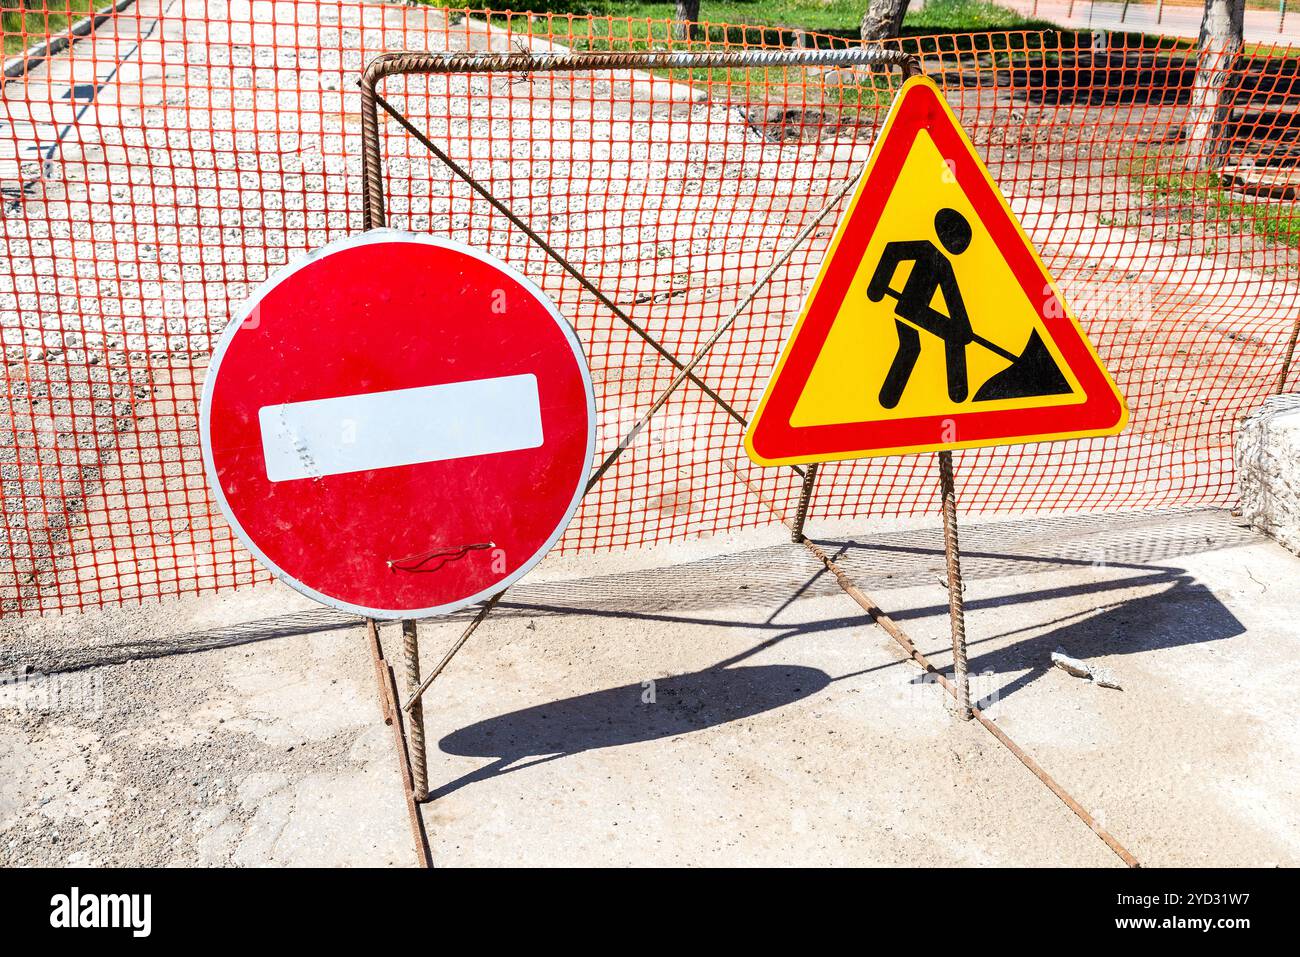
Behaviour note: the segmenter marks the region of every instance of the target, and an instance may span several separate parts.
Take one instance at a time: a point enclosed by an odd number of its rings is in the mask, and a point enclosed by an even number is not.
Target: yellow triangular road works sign
[[[759,464],[776,465],[1113,434],[1125,426],[1128,412],[1123,399],[938,88],[924,77],[908,79],[898,94],[746,434],[746,451]]]

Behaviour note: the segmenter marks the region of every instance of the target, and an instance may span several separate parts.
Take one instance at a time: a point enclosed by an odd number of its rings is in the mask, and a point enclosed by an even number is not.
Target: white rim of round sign
[[[300,593],[330,607],[368,617],[395,620],[444,615],[486,599],[514,584],[541,561],[568,528],[584,495],[596,445],[596,413],[594,389],[589,367],[575,330],[538,285],[510,265],[493,256],[454,240],[383,228],[333,242],[312,251],[264,280],[226,327],[214,348],[202,391],[199,420],[200,442],[207,481],[223,514],[241,542],[274,576]],[[586,397],[588,426],[585,460],[588,464],[561,521],[548,539],[510,575],[475,594],[459,600],[432,607],[399,610],[370,608],[336,599],[314,589],[284,571],[264,554],[240,523],[227,500],[216,473],[210,439],[210,424],[213,393],[221,362],[238,330],[265,298],[281,282],[325,256],[344,250],[372,244],[393,242],[412,243],[456,251],[498,269],[518,283],[544,307],[568,341],[579,369]]]

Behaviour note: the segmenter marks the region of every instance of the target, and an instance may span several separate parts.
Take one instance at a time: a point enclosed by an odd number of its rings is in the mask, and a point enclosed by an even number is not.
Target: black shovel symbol
[[[928,239],[887,243],[868,288],[868,299],[879,303],[886,295],[896,300],[895,311],[899,347],[878,396],[883,407],[892,409],[898,404],[920,354],[920,329],[939,337],[945,344],[948,395],[952,402],[964,402],[968,394],[965,346],[975,343],[1012,363],[985,382],[972,399],[977,402],[1065,394],[1072,390],[1035,328],[1021,352],[1017,355],[973,331],[949,258]],[[945,207],[935,215],[935,230],[943,249],[955,257],[968,247],[972,236],[969,222],[956,211]],[[913,265],[901,291],[889,287],[898,265],[907,261]],[[930,305],[937,291],[941,294],[948,312],[947,316]]]

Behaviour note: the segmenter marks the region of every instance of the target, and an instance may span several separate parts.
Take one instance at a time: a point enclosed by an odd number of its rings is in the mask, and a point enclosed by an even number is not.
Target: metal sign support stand
[[[945,550],[956,697],[959,715],[969,721],[973,716],[970,700],[964,616],[964,602],[957,523],[956,498],[951,451],[942,451],[937,454],[939,466]]]
[[[423,801],[428,794],[427,768],[426,764],[427,756],[422,704],[417,697],[409,708],[409,732],[411,756],[412,788],[417,801]],[[420,671],[418,633],[418,624],[416,620],[402,620],[403,654],[406,681],[409,688],[417,688],[420,684]]]
[[[586,490],[590,491],[679,387],[689,380],[743,427],[747,420],[699,377],[695,371],[766,284],[856,186],[861,170],[855,171],[754,282],[748,293],[688,362],[681,361],[606,296],[510,208],[428,138],[376,91],[379,83],[387,76],[405,74],[576,72],[624,69],[723,69],[816,66],[898,66],[905,77],[921,74],[919,58],[901,51],[874,47],[854,47],[841,49],[725,50],[690,52],[594,52],[545,54],[519,53],[390,53],[370,62],[360,81],[364,184],[364,227],[368,229],[386,226],[382,153],[377,115],[380,108],[537,245],[675,369],[678,373],[621,441],[593,472]],[[481,606],[480,612],[434,670],[421,680],[417,628],[415,621],[403,621],[403,653],[409,698],[401,707],[409,718],[408,745],[414,801],[428,799],[425,738],[421,700],[428,688],[504,595],[504,588]],[[793,469],[803,477],[799,522],[793,534],[802,541],[802,526],[815,484],[816,466]]]
[[[856,185],[862,169],[857,170],[757,279],[747,295],[688,363],[680,360],[645,331],[464,168],[452,160],[375,91],[384,75],[406,73],[475,73],[628,69],[769,67],[815,65],[861,65],[898,66],[905,77],[921,74],[919,58],[896,50],[856,47],[839,50],[729,51],[690,53],[436,54],[399,53],[382,56],[371,62],[361,80],[366,229],[384,225],[384,191],[377,109],[382,109],[534,242],[679,372],[640,420],[593,472],[587,487],[589,492],[674,392],[688,379],[743,427],[748,422],[694,372],[767,282]],[[818,465],[791,468],[803,479],[796,520],[789,522],[793,540],[804,544],[871,620],[882,626],[941,686],[953,693],[965,717],[974,717],[1086,824],[1131,868],[1139,862],[989,717],[970,707],[955,496],[951,452],[938,454],[943,509],[956,685],[931,665],[897,624],[853,584],[846,573],[814,542],[804,537],[803,528],[816,484]],[[416,622],[403,622],[406,674],[411,687],[407,701],[399,707],[391,668],[385,663],[375,621],[368,621],[372,653],[379,673],[385,721],[394,727],[404,781],[412,787],[407,799],[423,865],[433,864],[417,803],[428,799],[422,696],[505,594],[504,589],[482,604],[477,614],[432,672],[420,679]],[[783,522],[779,509],[737,471],[737,478]],[[418,783],[408,753],[417,752],[421,770]],[[403,712],[410,719],[411,731],[403,736]]]

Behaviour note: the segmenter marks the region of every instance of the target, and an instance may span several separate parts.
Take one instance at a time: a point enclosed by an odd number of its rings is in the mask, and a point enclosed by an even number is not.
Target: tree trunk
[[[684,40],[695,37],[697,33],[696,24],[699,18],[700,6],[700,0],[676,0],[673,33],[675,39]]]
[[[1198,43],[1198,60],[1186,129],[1184,168],[1190,170],[1214,170],[1221,166],[1228,153],[1229,141],[1223,134],[1237,80],[1235,66],[1243,45],[1244,0],[1206,0]]]
[[[898,37],[900,33],[903,19],[909,4],[909,0],[869,0],[869,5],[861,20],[860,29],[861,40],[869,42]]]

